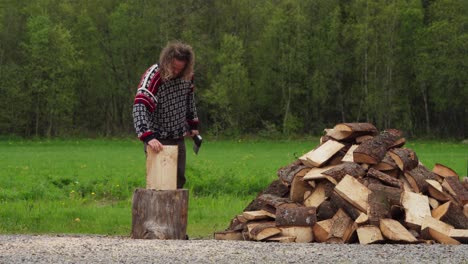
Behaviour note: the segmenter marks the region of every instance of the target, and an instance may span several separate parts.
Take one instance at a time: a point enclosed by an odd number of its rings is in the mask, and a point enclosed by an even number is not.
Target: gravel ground
[[[185,241],[151,240],[134,240],[127,237],[83,236],[74,236],[70,235],[58,236],[42,235],[38,236],[24,235],[2,235],[0,239],[0,263],[125,263],[259,263],[393,263],[468,263],[468,245],[452,246],[419,244],[415,245],[401,245],[393,244],[360,246],[356,244],[345,245],[310,243],[312,244],[300,244],[292,243],[288,244],[238,241],[192,240]]]

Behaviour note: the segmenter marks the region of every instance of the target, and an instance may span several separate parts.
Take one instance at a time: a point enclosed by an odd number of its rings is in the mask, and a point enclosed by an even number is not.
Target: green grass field
[[[141,142],[134,140],[93,140],[82,139],[78,140],[52,140],[48,141],[28,140],[0,140],[0,233],[84,233],[118,235],[129,235],[131,226],[131,199],[133,191],[137,188],[145,186],[145,158]],[[203,238],[210,237],[214,231],[226,228],[231,218],[242,211],[252,199],[272,181],[277,178],[276,173],[277,169],[290,163],[299,156],[315,147],[318,143],[318,137],[310,140],[278,141],[249,140],[213,141],[205,140],[198,156],[191,152],[192,142],[187,141],[187,176],[188,180],[186,188],[190,189],[188,234],[192,238]],[[454,142],[424,141],[413,141],[405,146],[414,150],[422,162],[431,170],[436,162],[452,167],[459,175],[467,176],[468,145]]]

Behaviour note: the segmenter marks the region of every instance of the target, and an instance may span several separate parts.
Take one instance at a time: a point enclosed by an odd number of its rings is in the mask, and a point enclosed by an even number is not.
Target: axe
[[[196,135],[192,137],[192,138],[194,142],[193,149],[196,155],[197,154],[198,154],[200,148],[202,143],[202,137],[200,135]]]

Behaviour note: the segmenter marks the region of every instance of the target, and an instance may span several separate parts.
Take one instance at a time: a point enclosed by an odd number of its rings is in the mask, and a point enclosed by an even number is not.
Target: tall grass
[[[135,140],[81,140],[60,140],[40,141],[26,140],[0,141],[0,233],[89,233],[119,235],[129,235],[131,226],[131,198],[134,190],[145,186],[145,158],[141,143]],[[304,141],[246,141],[240,140],[204,142],[200,154],[196,156],[190,151],[192,142],[187,141],[187,187],[190,191],[188,232],[191,237],[210,237],[213,231],[225,229],[233,215],[239,214],[255,195],[276,178],[277,169],[288,164],[317,145],[318,139]],[[468,145],[456,143],[429,141],[414,141],[406,145],[415,151],[422,162],[431,169],[434,163],[439,162],[451,167],[461,175],[467,175]]]

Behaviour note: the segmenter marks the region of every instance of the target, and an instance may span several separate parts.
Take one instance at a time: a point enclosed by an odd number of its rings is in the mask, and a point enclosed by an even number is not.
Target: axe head
[[[194,146],[193,144],[193,149],[196,155],[197,154],[198,154],[200,148],[202,143],[202,137],[199,135],[195,135],[194,137],[193,135]]]

